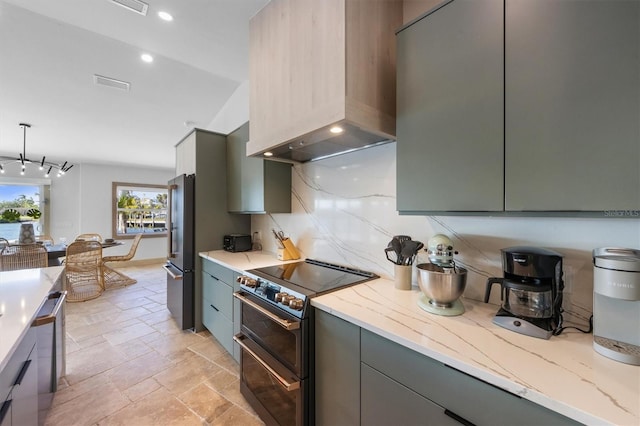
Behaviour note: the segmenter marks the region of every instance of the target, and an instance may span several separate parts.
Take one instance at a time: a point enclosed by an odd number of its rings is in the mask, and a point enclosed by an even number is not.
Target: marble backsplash
[[[290,237],[305,257],[328,261],[374,272],[383,277],[392,278],[394,267],[385,257],[384,249],[394,235],[404,234],[425,243],[435,234],[441,233],[450,237],[458,254],[455,258],[457,264],[469,270],[464,297],[483,301],[487,277],[502,277],[500,249],[518,245],[542,247],[554,250],[564,255],[563,264],[565,282],[564,305],[567,321],[585,325],[592,311],[593,271],[591,252],[594,248],[609,246],[640,248],[640,219],[582,218],[423,216],[401,216],[396,210],[396,143],[390,143],[319,161],[295,165],[292,173],[292,214],[252,215],[252,230],[261,232],[263,249],[274,253],[277,247],[271,229],[281,230]],[[422,251],[414,264],[413,283],[417,287],[417,274],[415,264],[428,261],[426,252]],[[491,303],[499,304],[499,292],[497,288],[492,293]],[[455,179],[455,169],[452,165],[452,179]],[[415,182],[416,187],[425,183]]]

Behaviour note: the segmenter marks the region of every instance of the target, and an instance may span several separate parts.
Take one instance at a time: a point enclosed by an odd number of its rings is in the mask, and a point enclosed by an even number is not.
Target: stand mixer
[[[465,311],[464,306],[459,299],[465,289],[467,269],[456,266],[453,257],[456,253],[453,248],[453,243],[446,235],[438,234],[428,240],[426,249],[430,263],[418,264],[419,284],[423,294],[417,304],[426,311],[437,315],[450,316],[461,315]]]

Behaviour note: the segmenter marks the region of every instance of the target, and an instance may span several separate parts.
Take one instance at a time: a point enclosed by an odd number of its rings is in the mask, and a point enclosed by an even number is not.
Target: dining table
[[[62,244],[58,243],[60,244],[44,245],[47,251],[48,257],[48,266],[60,266],[61,264],[60,258],[65,257],[66,255],[67,244]],[[101,244],[103,249],[123,245],[124,243],[120,241],[111,241],[109,242],[102,242]]]

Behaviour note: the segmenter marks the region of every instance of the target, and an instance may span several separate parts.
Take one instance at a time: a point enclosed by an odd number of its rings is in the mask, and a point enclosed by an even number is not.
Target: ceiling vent
[[[119,89],[128,92],[130,89],[130,83],[128,82],[118,80],[111,78],[106,77],[95,74],[94,77],[94,84],[101,85]]]
[[[111,0],[112,2],[125,8],[131,11],[135,12],[144,16],[146,16],[148,8],[148,4],[144,2],[137,0]]]

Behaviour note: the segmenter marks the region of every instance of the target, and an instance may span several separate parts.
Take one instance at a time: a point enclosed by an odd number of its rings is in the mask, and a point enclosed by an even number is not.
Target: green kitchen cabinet
[[[505,192],[506,209],[512,211],[542,210],[579,211],[640,210],[640,2],[636,0],[542,1],[506,0],[505,74]]]
[[[367,424],[360,421],[360,327],[320,310],[315,310],[315,400],[316,422],[317,426],[352,425]]]
[[[204,258],[202,261],[203,267],[202,273],[203,291],[202,305],[203,315],[203,325],[210,331],[212,335],[229,353],[233,355],[234,349],[233,335],[234,325],[233,287],[234,271]]]
[[[228,184],[227,205],[229,212],[236,213],[291,213],[291,170],[292,166],[290,163],[266,160],[262,158],[246,157],[246,144],[249,139],[249,121],[227,136],[227,180]]]
[[[609,216],[634,216],[640,207],[640,2],[633,0],[548,1],[506,0],[456,1],[446,2],[398,32],[397,209],[403,214],[439,213],[468,214],[535,214]]]
[[[319,426],[330,425],[384,425],[397,424],[452,425],[467,422],[478,425],[577,425],[576,421],[467,374],[324,311],[317,309],[315,313],[315,382],[316,422]]]
[[[429,211],[503,211],[503,75],[503,0],[477,0],[473,1],[452,1],[397,33],[397,209],[402,213]]]
[[[195,230],[193,252],[195,257],[194,278],[194,327],[196,332],[204,331],[203,288],[203,263],[204,259],[196,254],[205,251],[223,249],[224,235],[233,233],[250,234],[251,230],[251,216],[229,213],[226,203],[227,197],[227,135],[200,129],[192,129],[176,146],[176,175],[185,174],[195,174],[195,203],[193,225]],[[212,315],[210,310],[207,315]]]
[[[452,420],[481,425],[573,425],[579,424],[568,418],[471,376],[371,332],[362,329],[361,336],[361,356],[363,372],[368,371],[368,377],[376,377],[373,373],[377,372],[389,379],[385,381],[376,380],[369,383],[363,382],[363,403],[368,403],[363,408],[363,417],[365,408],[386,405],[387,415],[407,416],[403,413],[405,400],[392,405],[385,395],[393,390],[405,388],[404,396],[413,399],[418,404],[415,409],[419,412],[431,413],[435,416],[425,418],[421,424],[456,424]],[[387,388],[372,394],[364,386],[375,383]]]

